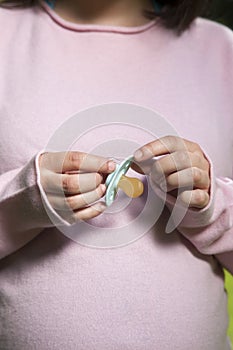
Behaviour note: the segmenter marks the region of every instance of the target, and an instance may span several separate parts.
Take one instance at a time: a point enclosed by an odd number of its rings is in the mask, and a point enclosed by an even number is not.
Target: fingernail
[[[112,161],[108,161],[108,169],[109,171],[113,171],[115,168],[115,163]]]
[[[140,150],[138,150],[134,153],[134,157],[136,160],[140,160],[143,156],[143,152]]]

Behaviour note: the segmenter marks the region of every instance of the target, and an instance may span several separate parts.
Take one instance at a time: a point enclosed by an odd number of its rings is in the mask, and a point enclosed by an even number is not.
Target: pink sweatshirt
[[[0,9],[0,78],[0,252],[1,256],[0,279],[0,350],[7,350],[78,350],[229,350],[230,346],[226,334],[228,322],[226,293],[224,289],[223,266],[233,273],[233,184],[232,178],[233,135],[233,34],[227,27],[199,18],[180,38],[154,21],[138,27],[122,27],[74,24],[65,21],[46,5],[29,9],[15,10]],[[50,206],[41,187],[37,159],[55,130],[72,115],[89,107],[109,102],[121,102],[139,105],[156,111],[175,127],[180,136],[198,143],[205,151],[211,161],[211,201],[204,210],[189,210],[176,230],[169,235],[165,234],[165,226],[170,216],[169,210],[164,210],[157,223],[148,232],[129,244],[111,248],[93,248],[75,242],[62,233],[53,223],[70,227]],[[110,222],[113,226],[127,221],[141,199],[136,199]],[[166,205],[172,212],[175,198],[168,196]],[[104,213],[99,219],[103,228],[109,224]],[[142,137],[138,144],[146,143],[146,138]]]

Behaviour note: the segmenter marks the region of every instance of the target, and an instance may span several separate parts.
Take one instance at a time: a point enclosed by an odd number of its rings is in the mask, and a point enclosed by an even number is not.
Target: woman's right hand
[[[115,170],[115,163],[111,160],[105,158],[76,151],[69,152],[47,152],[40,155],[39,164],[41,180],[41,184],[51,205],[58,213],[61,217],[70,222],[74,223],[80,220],[86,220],[97,216],[103,212],[106,207],[104,202],[93,203],[100,199],[105,193],[106,187],[103,183],[104,177]]]

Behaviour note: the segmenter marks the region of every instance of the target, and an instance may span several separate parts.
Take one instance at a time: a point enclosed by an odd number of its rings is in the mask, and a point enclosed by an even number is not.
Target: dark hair
[[[152,19],[156,17],[159,17],[162,23],[168,28],[173,29],[179,34],[188,28],[195,18],[202,15],[207,8],[211,0],[160,0],[155,2],[159,4],[158,8],[153,11],[145,11],[145,17]],[[0,0],[0,6],[7,8],[17,8],[28,7],[36,5],[38,1],[36,0]]]

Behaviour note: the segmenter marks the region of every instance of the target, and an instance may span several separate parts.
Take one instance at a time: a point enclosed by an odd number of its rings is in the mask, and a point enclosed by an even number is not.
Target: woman
[[[223,266],[233,274],[233,192],[232,177],[233,105],[232,101],[233,81],[233,33],[223,26],[197,17],[202,7],[202,1],[164,1],[160,3],[140,0],[97,1],[72,0],[66,1],[58,0],[54,3],[23,1],[3,1],[0,11],[0,21],[4,34],[0,40],[1,148],[1,209],[1,333],[0,348],[5,350],[54,349],[90,349],[223,350],[231,349],[226,333],[228,323],[226,294],[224,290]],[[178,195],[182,204],[188,206],[187,213],[171,235],[165,235],[165,226],[170,214],[165,209],[156,225],[138,240],[116,248],[94,249],[69,240],[59,229],[59,225],[69,225],[75,221],[104,218],[105,202],[95,203],[105,194],[104,178],[115,169],[115,163],[98,155],[85,156],[83,148],[67,154],[44,151],[45,145],[58,126],[78,111],[109,102],[131,103],[158,111],[177,129],[179,137],[166,135],[161,139],[150,141],[135,152],[135,161],[142,169],[144,161],[162,155],[148,169],[159,197],[167,192],[166,204],[177,222],[173,210]],[[122,215],[125,221],[130,215],[126,207]],[[28,6],[18,9],[11,4]],[[74,211],[67,214],[69,206]]]

